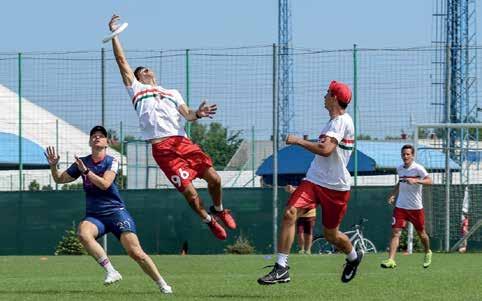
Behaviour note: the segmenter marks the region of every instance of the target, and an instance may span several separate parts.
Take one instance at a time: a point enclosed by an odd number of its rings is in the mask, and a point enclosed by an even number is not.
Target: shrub
[[[72,227],[64,232],[65,234],[59,242],[53,255],[83,255],[87,254],[85,250],[77,237],[75,224],[73,221]]]
[[[229,254],[251,254],[255,253],[255,247],[251,245],[250,241],[241,234],[240,234],[236,240],[235,243],[226,247],[225,252]]]

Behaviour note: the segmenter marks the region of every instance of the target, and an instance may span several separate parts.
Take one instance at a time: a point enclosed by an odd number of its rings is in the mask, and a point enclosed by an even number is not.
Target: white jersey
[[[184,119],[178,110],[180,105],[186,104],[181,95],[177,90],[165,89],[160,86],[153,86],[144,84],[134,80],[131,86],[127,88],[129,96],[131,97],[132,103],[139,119],[139,125],[143,139],[148,140],[159,138],[174,136],[183,136],[187,137],[184,127]]]
[[[347,167],[353,149],[354,141],[354,127],[352,118],[346,113],[330,120],[321,131],[320,140],[326,137],[331,137],[336,139],[338,144],[335,150],[327,158],[316,154],[306,175],[305,179],[313,183],[326,188],[339,191],[349,191],[351,177]]]
[[[423,208],[422,197],[422,184],[410,184],[407,182],[407,178],[411,178],[423,180],[428,174],[425,168],[416,162],[412,162],[412,164],[406,169],[402,163],[397,169],[397,173],[399,177],[399,191],[396,203],[396,207],[405,209],[409,209],[414,210]]]

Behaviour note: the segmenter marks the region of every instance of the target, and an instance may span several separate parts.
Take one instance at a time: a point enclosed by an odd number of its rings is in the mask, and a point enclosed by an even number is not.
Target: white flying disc
[[[121,24],[116,30],[112,32],[102,40],[103,43],[107,43],[108,42],[116,36],[122,32],[128,27],[128,23],[126,22],[122,24]]]

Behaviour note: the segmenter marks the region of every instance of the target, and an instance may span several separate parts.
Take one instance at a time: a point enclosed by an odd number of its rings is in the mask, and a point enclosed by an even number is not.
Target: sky
[[[152,0],[133,1],[91,0],[74,1],[64,0],[15,0],[2,2],[0,13],[0,35],[2,39],[0,46],[0,52],[12,52],[82,50],[100,49],[103,36],[108,33],[107,22],[112,14],[116,13],[129,23],[129,28],[121,35],[126,49],[173,49],[250,46],[255,45],[267,45],[277,42],[278,0],[244,0],[240,1],[224,0],[178,0],[174,1]],[[340,49],[351,48],[355,42],[360,47],[376,48],[381,47],[409,47],[430,45],[432,29],[432,18],[433,2],[439,0],[405,0],[401,1],[385,0],[339,0],[335,1],[317,0],[292,0],[292,22],[293,44],[297,47],[328,49]],[[478,1],[478,12],[482,9],[482,1]],[[477,31],[482,33],[479,17]]]

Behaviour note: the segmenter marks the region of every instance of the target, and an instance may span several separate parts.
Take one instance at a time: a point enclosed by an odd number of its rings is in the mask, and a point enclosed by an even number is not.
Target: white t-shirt
[[[402,163],[397,169],[397,173],[399,177],[399,191],[396,203],[396,207],[405,209],[409,209],[414,210],[423,208],[422,197],[422,184],[410,184],[407,182],[407,178],[424,179],[428,174],[425,168],[416,162],[412,162],[412,164],[406,169]]]
[[[169,89],[165,89],[160,86],[153,86],[144,84],[134,80],[131,86],[126,87],[131,100],[139,119],[139,124],[143,138],[146,140],[174,136],[187,136],[184,127],[184,119],[178,110],[180,105],[185,103],[181,95],[177,90]]]
[[[354,141],[354,127],[352,118],[346,113],[330,120],[321,131],[320,140],[326,137],[330,137],[334,138],[339,142],[336,148],[327,158],[316,154],[306,175],[305,179],[313,183],[329,189],[340,191],[349,191],[351,177],[347,167],[353,149]]]

